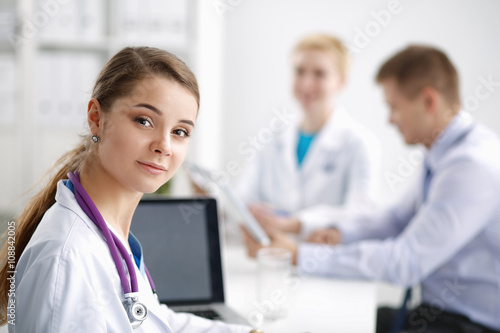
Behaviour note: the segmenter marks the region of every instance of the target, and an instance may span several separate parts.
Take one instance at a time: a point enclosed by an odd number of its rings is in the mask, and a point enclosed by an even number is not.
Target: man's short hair
[[[460,105],[459,86],[459,81],[457,71],[445,53],[433,47],[412,45],[394,55],[383,64],[376,75],[376,81],[379,83],[388,79],[394,78],[404,95],[410,99],[417,96],[425,86],[431,87],[438,91],[448,102],[451,105]]]

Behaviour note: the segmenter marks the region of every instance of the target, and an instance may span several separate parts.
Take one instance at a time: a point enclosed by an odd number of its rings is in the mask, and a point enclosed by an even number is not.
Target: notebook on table
[[[141,200],[134,214],[131,230],[141,243],[146,264],[155,284],[160,302],[168,305],[171,309],[181,312],[190,312],[211,319],[215,319],[230,323],[249,324],[243,318],[225,304],[217,207],[215,199],[207,198],[168,199],[164,198],[158,199],[147,198]]]

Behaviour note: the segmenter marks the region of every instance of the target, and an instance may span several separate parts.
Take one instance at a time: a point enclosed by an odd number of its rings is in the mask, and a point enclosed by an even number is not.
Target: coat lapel
[[[338,151],[342,149],[344,138],[343,128],[346,126],[347,116],[342,109],[337,109],[317,135],[317,136],[312,143],[304,159],[302,167],[300,171],[302,175],[313,175],[314,173],[321,172],[324,170],[331,171],[335,168],[334,157]]]

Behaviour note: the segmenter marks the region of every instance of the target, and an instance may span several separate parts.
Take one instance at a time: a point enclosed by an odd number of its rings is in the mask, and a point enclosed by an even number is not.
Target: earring
[[[94,143],[98,143],[99,141],[99,137],[96,135],[92,135],[92,136],[91,138]]]

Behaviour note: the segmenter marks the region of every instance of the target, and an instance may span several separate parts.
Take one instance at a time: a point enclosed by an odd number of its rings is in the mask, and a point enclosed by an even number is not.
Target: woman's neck
[[[320,111],[313,111],[305,114],[300,127],[303,132],[308,133],[315,133],[319,131],[326,123],[333,112],[333,107],[328,108],[328,109]]]
[[[107,173],[100,165],[95,164],[91,166],[84,166],[80,173],[80,182],[92,200],[107,223],[111,225],[122,238],[127,241],[133,214],[142,196],[142,193],[130,191],[126,189]]]

